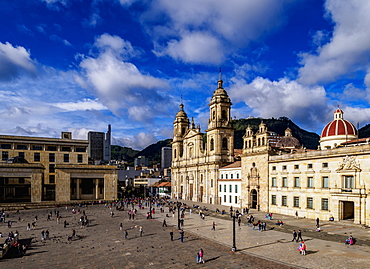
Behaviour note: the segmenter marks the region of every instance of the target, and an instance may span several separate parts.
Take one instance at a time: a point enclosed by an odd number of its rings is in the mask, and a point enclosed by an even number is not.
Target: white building
[[[241,196],[241,161],[237,161],[231,164],[220,168],[219,171],[220,177],[218,180],[219,200],[219,204],[227,206],[240,207],[242,203]]]

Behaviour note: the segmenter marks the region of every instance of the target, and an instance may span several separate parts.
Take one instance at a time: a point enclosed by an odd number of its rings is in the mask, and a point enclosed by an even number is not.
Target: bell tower
[[[183,151],[183,140],[184,136],[188,130],[189,128],[189,123],[190,123],[187,115],[184,110],[184,106],[181,100],[180,108],[179,112],[176,115],[174,122],[173,121],[174,127],[174,132],[172,146],[172,155],[174,160],[175,160],[179,159],[182,155]]]
[[[213,95],[209,105],[210,111],[210,116],[208,124],[207,135],[207,153],[210,161],[219,162],[225,163],[234,161],[234,130],[232,126],[231,114],[230,112],[232,103],[226,92],[223,87],[222,74],[220,69],[220,77],[218,81],[218,86]]]

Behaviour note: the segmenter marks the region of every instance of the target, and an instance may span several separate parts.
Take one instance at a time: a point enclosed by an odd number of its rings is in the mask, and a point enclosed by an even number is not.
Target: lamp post
[[[235,220],[237,217],[234,211],[232,211],[231,216],[233,220],[233,242],[232,251],[235,252],[236,252],[236,243],[235,228]]]
[[[180,208],[182,203],[181,202],[177,202],[178,217],[178,230],[181,230],[180,221]]]
[[[149,208],[150,206],[149,218],[152,219],[152,203],[151,198],[151,194],[149,191]]]

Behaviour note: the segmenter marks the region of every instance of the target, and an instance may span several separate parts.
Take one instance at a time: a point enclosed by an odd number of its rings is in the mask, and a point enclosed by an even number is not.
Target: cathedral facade
[[[180,103],[180,109],[176,116],[174,123],[174,133],[172,145],[172,165],[171,169],[172,179],[172,197],[201,202],[212,203],[218,203],[218,188],[219,168],[234,161],[234,131],[231,118],[230,111],[232,103],[223,87],[223,82],[221,78],[209,104],[209,110],[210,114],[207,130],[203,134],[199,126],[195,126],[194,119],[190,122],[188,117],[184,110],[184,105]]]

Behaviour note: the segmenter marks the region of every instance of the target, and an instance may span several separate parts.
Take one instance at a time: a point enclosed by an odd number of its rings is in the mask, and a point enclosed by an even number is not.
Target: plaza
[[[18,231],[21,239],[33,237],[32,243],[24,257],[0,260],[1,266],[23,268],[185,268],[293,268],[367,268],[369,260],[369,230],[358,226],[335,223],[322,223],[322,232],[313,237],[309,231],[315,226],[312,220],[302,219],[297,220],[288,216],[273,216],[277,219],[281,217],[285,224],[280,229],[269,222],[265,232],[259,232],[246,225],[244,216],[240,227],[236,225],[236,252],[231,252],[232,240],[232,222],[228,214],[223,215],[215,213],[216,205],[198,204],[209,208],[203,221],[198,215],[196,209],[186,211],[183,228],[185,232],[184,243],[180,243],[177,227],[177,213],[173,218],[166,207],[162,214],[156,206],[152,219],[146,219],[145,214],[147,209],[139,210],[134,220],[129,220],[127,211],[118,211],[113,208],[114,216],[110,215],[110,209],[101,204],[85,207],[74,207],[75,210],[85,211],[90,223],[87,228],[80,228],[79,223],[80,213],[72,214],[72,206],[54,208],[23,210],[18,214],[14,211],[8,211],[9,219],[14,223],[10,229],[6,224],[1,224],[0,229],[4,237],[9,231]],[[291,242],[290,227],[303,230],[303,237],[307,245],[307,256],[301,256],[297,250],[298,243]],[[347,246],[341,240],[346,234],[352,233],[358,240],[357,245]],[[196,255],[201,247],[204,251],[205,264],[196,264]],[[38,218],[36,228],[26,232],[26,224],[34,222],[35,215]],[[49,229],[50,239],[41,241],[41,231]],[[263,220],[263,212],[253,211],[249,212],[257,219]],[[73,228],[82,238],[75,237],[71,242],[66,239],[72,234]],[[53,211],[57,209],[62,217],[58,225]],[[53,212],[52,221],[47,221],[48,212]],[[211,230],[212,222],[216,222],[216,231]],[[170,240],[170,231],[174,231],[174,241]],[[168,227],[162,227],[163,219],[166,219]],[[143,227],[143,236],[140,237],[139,226]],[[125,229],[128,233],[128,239],[123,238]],[[227,210],[227,208],[218,206],[218,210]],[[69,224],[64,228],[64,219]],[[123,230],[118,229],[121,222]],[[187,202],[188,207],[193,205]]]

